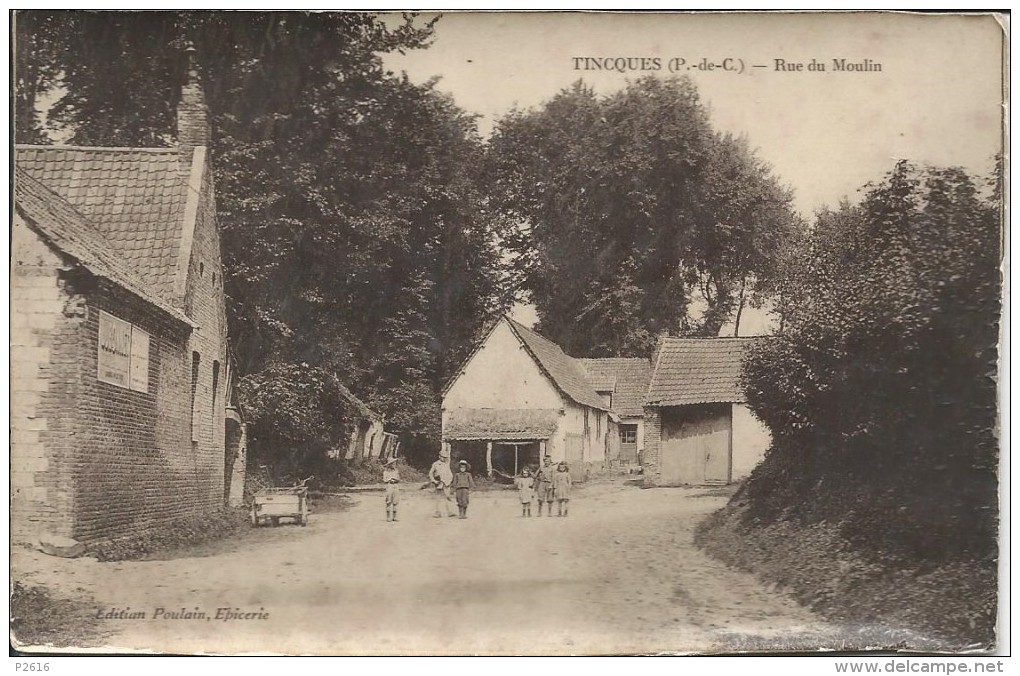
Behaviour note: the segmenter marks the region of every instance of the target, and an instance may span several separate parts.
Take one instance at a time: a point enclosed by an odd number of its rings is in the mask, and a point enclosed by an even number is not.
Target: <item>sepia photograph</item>
[[[11,10],[10,349],[10,647],[19,654],[445,656],[937,654],[986,658],[1002,649],[1009,604],[999,505],[1009,506],[1000,405],[1008,165],[1008,14],[895,12],[551,12],[155,11]]]

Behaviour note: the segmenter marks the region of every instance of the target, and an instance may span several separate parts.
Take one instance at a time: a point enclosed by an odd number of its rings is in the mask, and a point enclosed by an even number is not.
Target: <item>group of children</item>
[[[553,501],[558,504],[558,516],[567,517],[572,482],[567,463],[562,461],[554,470],[550,456],[545,456],[544,463],[533,475],[527,467],[514,480],[522,507],[522,517],[531,517],[531,502],[537,497],[538,503],[538,516],[541,517],[544,503],[548,503],[548,516],[552,516]],[[435,517],[441,517],[440,506],[446,506],[447,516],[453,516],[448,507],[451,489],[456,500],[459,519],[467,518],[470,491],[475,485],[467,461],[461,460],[458,464],[458,470],[455,474],[449,469],[448,456],[444,450],[429,472],[430,483],[425,485],[433,490],[436,501]],[[387,521],[397,521],[400,476],[396,465],[397,457],[390,457],[384,464],[382,479],[385,486],[385,501]]]
[[[534,476],[526,466],[523,470],[522,474],[514,479],[517,487],[522,508],[522,517],[531,517],[531,502],[536,496],[538,501],[538,517],[542,516],[543,503],[548,503],[548,511],[547,516],[552,516],[553,501],[557,502],[558,516],[564,517],[568,515],[568,511],[572,481],[569,472],[569,468],[566,462],[560,462],[554,473],[550,456],[545,456],[543,465],[539,467]]]

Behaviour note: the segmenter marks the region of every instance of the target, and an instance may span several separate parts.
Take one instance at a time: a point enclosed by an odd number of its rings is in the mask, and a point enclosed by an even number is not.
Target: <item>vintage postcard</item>
[[[1000,598],[998,392],[1004,222],[1007,22],[998,15],[865,12],[761,13],[21,11],[12,13],[14,130],[11,226],[11,643],[26,654],[533,655],[763,654],[872,651],[993,652],[1009,598]]]

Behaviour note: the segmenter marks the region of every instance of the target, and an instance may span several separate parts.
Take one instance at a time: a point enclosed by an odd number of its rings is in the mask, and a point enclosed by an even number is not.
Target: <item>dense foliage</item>
[[[759,342],[745,364],[745,387],[750,406],[773,431],[773,447],[747,486],[754,518],[839,523],[844,537],[863,549],[934,565],[948,558],[995,556],[997,439],[996,378],[1001,251],[998,188],[980,185],[959,169],[918,169],[901,161],[882,183],[870,186],[862,205],[821,213],[801,252],[798,265],[790,266],[779,284],[783,329],[777,337]]]
[[[359,414],[341,392],[335,376],[322,369],[304,364],[286,364],[280,363],[240,379],[238,395],[248,419],[247,431],[251,448],[249,462],[253,467],[264,465],[272,466],[274,474],[294,482],[310,474],[326,478],[336,473],[337,467],[327,470],[329,457],[347,449],[342,444],[349,438]]]
[[[649,76],[614,94],[600,98],[580,81],[536,110],[511,112],[497,124],[491,143],[489,168],[494,206],[504,219],[506,245],[516,256],[518,283],[536,305],[541,331],[572,354],[592,356],[647,355],[658,333],[716,335],[725,323],[774,278],[775,260],[799,225],[790,211],[790,196],[743,140],[714,132],[693,83],[687,78],[665,80]]]
[[[486,322],[506,307],[492,218],[478,192],[483,148],[472,120],[430,85],[418,86],[382,70],[379,53],[427,46],[433,26],[406,15],[403,20],[358,13],[245,12],[26,12],[17,14],[17,140],[44,143],[46,128],[77,144],[117,146],[169,145],[174,142],[175,107],[185,69],[184,46],[190,42],[211,113],[213,161],[225,261],[231,342],[250,402],[258,400],[255,384],[283,397],[317,386],[318,372],[334,374],[386,418],[388,430],[405,433],[405,450],[424,452],[438,438],[438,391]],[[268,410],[254,405],[248,416],[264,441],[270,422],[284,424],[284,415],[261,416]],[[332,436],[328,410],[322,409],[315,434]],[[44,127],[38,115],[40,98],[55,98]],[[323,447],[325,440],[308,438],[304,450]],[[110,95],[113,85],[126,95]]]

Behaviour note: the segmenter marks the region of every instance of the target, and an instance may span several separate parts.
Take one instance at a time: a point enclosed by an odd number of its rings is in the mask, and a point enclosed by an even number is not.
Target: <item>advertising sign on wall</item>
[[[99,381],[141,392],[148,392],[149,348],[149,335],[131,324],[104,311],[99,312],[99,335],[97,376]]]

